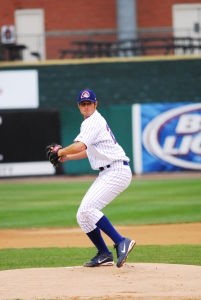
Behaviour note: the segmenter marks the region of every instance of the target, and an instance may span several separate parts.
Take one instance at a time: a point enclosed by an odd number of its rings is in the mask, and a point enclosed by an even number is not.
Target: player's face
[[[96,103],[89,101],[85,101],[81,102],[78,106],[80,111],[84,118],[85,119],[89,117],[93,114],[96,109],[97,105],[97,101]]]

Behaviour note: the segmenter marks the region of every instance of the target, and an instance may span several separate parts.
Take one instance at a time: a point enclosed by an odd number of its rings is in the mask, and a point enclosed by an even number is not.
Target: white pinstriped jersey
[[[97,170],[101,167],[112,164],[115,161],[129,161],[129,159],[126,155],[123,149],[117,142],[115,138],[106,121],[98,111],[96,110],[93,114],[82,122],[79,135],[75,139],[74,141],[79,141],[84,143],[87,147],[87,155],[92,169]]]

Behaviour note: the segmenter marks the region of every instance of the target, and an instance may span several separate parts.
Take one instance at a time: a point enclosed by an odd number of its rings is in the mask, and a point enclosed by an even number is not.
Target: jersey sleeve
[[[87,147],[92,144],[95,143],[100,129],[98,128],[97,124],[95,124],[94,120],[87,119],[82,123],[79,135],[74,139],[74,142],[78,141],[84,143]]]

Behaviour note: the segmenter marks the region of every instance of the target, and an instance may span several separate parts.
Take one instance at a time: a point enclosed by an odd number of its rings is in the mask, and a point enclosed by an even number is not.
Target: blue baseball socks
[[[123,240],[124,239],[116,230],[108,219],[104,214],[103,216],[96,224],[97,227],[99,228],[113,240],[115,244],[117,244]]]
[[[124,239],[116,230],[106,216],[104,215],[96,224],[97,227],[92,231],[88,233],[87,234],[90,239],[92,242],[96,247],[100,253],[105,253],[103,252],[109,253],[111,253],[110,252],[101,235],[100,229],[106,234],[113,240],[116,245]]]
[[[87,235],[98,250],[98,252],[103,253],[110,253],[110,252],[101,235],[100,229],[97,226],[94,230],[88,233],[87,234]]]

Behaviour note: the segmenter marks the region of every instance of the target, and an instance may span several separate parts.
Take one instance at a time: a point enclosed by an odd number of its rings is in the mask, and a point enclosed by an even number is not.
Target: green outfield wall
[[[186,101],[201,102],[201,56],[184,56],[180,57],[174,56],[159,57],[129,58],[78,60],[70,60],[51,62],[43,62],[31,65],[15,64],[15,66],[7,64],[0,64],[0,70],[7,70],[36,69],[39,73],[39,96],[41,108],[57,108],[62,109],[74,104],[79,90],[87,87],[95,90],[98,99],[104,105],[128,104],[154,102],[182,102]]]

